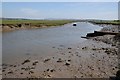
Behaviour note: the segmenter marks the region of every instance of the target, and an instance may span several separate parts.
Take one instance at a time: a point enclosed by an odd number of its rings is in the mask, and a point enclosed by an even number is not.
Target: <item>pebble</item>
[[[31,61],[28,59],[26,60],[22,63],[22,65]]]
[[[33,74],[34,72],[33,71],[29,71],[29,74]]]
[[[19,73],[22,74],[24,73]]]
[[[68,62],[66,62],[65,65],[68,66],[71,64]]]
[[[9,71],[8,74],[13,74],[13,71]]]
[[[13,66],[16,67],[16,65]]]
[[[46,70],[49,71],[49,69]]]
[[[67,49],[71,49],[73,48],[69,48]]]
[[[71,60],[68,60],[69,63]]]
[[[2,72],[5,72],[5,70],[2,70]]]
[[[83,49],[87,49],[87,47],[83,47],[82,49],[85,50]]]
[[[51,70],[50,71],[50,72],[54,72],[56,70],[53,69]]]
[[[46,59],[45,58],[44,63],[49,61],[51,59]]]
[[[59,58],[57,62],[63,62],[61,58]]]
[[[32,65],[36,65],[38,62],[39,61],[36,61],[32,63],[34,64]]]

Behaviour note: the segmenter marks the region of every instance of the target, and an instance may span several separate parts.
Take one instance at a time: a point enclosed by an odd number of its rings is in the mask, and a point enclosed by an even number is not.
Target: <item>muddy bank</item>
[[[93,40],[101,41],[108,44],[112,44],[112,46],[118,46],[118,43],[120,40],[119,32],[118,34],[119,30],[119,25],[115,26],[109,25],[105,25],[102,29],[101,31],[106,32],[114,32],[118,33],[117,35],[111,35],[107,34],[109,35],[98,36],[93,38]]]
[[[5,32],[8,31],[20,30],[24,29],[22,30],[26,29],[30,29],[41,28],[46,28],[51,26],[41,25],[37,25],[23,24],[2,24],[1,27],[1,31]]]
[[[93,40],[97,41],[101,41],[107,44],[111,44],[109,45],[114,46],[117,48],[117,53],[116,51],[117,55],[118,63],[117,61],[118,67],[118,71],[116,72],[116,76],[120,78],[120,53],[119,55],[120,51],[120,32],[119,34],[120,30],[120,25],[107,25],[103,24],[105,25],[100,25],[104,28],[100,31],[114,32],[118,34],[114,35],[107,35],[94,37]],[[113,52],[109,52],[107,53],[111,53]]]
[[[2,24],[0,24],[2,26],[2,30],[4,31],[8,31],[21,29],[25,29],[38,28],[52,27],[55,26],[60,26],[70,23],[77,22],[79,21],[73,20],[2,20]]]

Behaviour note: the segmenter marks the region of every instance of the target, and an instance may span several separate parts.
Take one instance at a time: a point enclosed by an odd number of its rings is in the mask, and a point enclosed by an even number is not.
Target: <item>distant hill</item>
[[[0,20],[29,20],[31,19],[19,18],[0,18]]]
[[[32,19],[20,18],[0,18],[0,20],[81,20],[79,19],[63,19],[61,18],[62,19],[57,18],[59,19],[55,18],[51,18],[41,19]]]

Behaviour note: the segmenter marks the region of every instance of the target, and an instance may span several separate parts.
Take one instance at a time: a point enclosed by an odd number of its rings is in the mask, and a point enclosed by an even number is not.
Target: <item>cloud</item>
[[[21,10],[22,14],[26,15],[27,16],[35,17],[39,16],[39,12],[40,14],[39,10],[37,10],[29,8],[22,8]]]

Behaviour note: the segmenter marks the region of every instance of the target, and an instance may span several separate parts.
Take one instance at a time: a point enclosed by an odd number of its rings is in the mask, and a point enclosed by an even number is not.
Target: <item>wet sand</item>
[[[46,55],[42,56],[38,54],[29,54],[31,53],[22,54],[18,57],[16,57],[16,60],[7,63],[3,63],[3,71],[2,69],[3,75],[2,73],[3,78],[108,78],[111,76],[115,76],[116,73],[118,69],[118,55],[116,46],[114,46],[111,44],[105,43],[102,35],[101,37],[91,38],[93,39],[84,40],[83,42],[69,45],[61,45],[49,46],[49,50],[48,53],[50,54],[44,54]],[[101,39],[103,40],[98,40],[98,38]],[[107,36],[109,36],[108,34]]]

